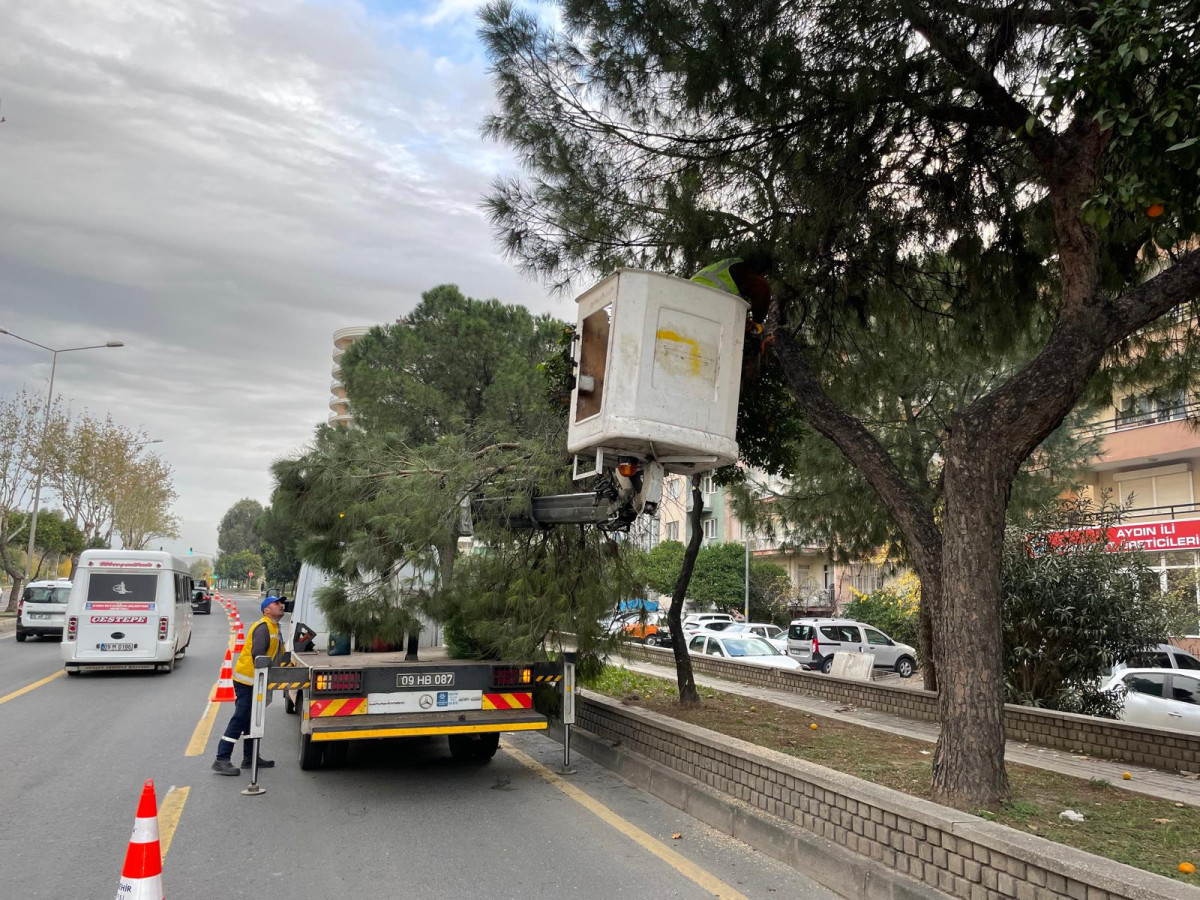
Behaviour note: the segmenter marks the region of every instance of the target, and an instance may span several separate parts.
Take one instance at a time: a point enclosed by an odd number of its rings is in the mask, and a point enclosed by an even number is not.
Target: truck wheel
[[[299,758],[299,765],[302,770],[311,771],[323,768],[325,761],[325,750],[320,742],[314,742],[310,734],[302,734]]]
[[[16,631],[15,638],[18,643],[22,643],[26,641],[27,636],[24,632]]]
[[[448,735],[449,748],[452,756],[456,761],[466,761],[473,758],[472,737],[467,735]]]
[[[481,734],[475,746],[475,758],[481,761],[487,761],[493,758],[498,749],[500,734],[496,732]]]

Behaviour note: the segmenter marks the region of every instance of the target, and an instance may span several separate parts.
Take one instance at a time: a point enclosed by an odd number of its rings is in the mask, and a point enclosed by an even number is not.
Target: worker
[[[772,340],[763,340],[763,327],[771,305],[771,290],[769,282],[740,258],[728,258],[709,265],[697,272],[690,281],[727,292],[746,300],[751,305],[747,319],[743,357],[743,380],[754,381],[760,375],[763,353]]]
[[[284,603],[271,591],[259,606],[263,617],[252,625],[236,662],[233,673],[235,701],[234,712],[218,744],[217,756],[211,768],[221,775],[238,775],[241,770],[230,761],[236,742],[249,731],[254,681],[254,659],[259,656],[268,656],[274,665],[282,656],[283,646],[279,623],[284,613]],[[241,768],[249,768],[252,764],[253,748],[248,737],[243,743],[243,760]],[[258,768],[274,767],[274,761],[259,756]]]

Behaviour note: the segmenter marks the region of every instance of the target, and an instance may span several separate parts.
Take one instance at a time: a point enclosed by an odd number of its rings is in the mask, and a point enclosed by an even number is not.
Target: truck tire
[[[499,733],[486,733],[478,735],[448,735],[450,751],[453,758],[458,761],[470,761],[485,762],[491,760],[497,751],[499,740]]]
[[[319,770],[325,766],[325,747],[319,742],[314,742],[310,734],[302,734],[300,746],[299,763],[301,769],[307,771]]]
[[[18,643],[22,643],[25,642],[27,637],[26,633],[20,631],[16,631],[15,638]]]
[[[475,748],[475,758],[481,761],[488,761],[494,757],[498,749],[500,734],[496,732],[481,734]]]

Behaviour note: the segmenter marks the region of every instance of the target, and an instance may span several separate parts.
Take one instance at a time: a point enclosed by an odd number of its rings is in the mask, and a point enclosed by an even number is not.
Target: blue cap
[[[266,607],[270,604],[275,602],[279,602],[279,598],[275,597],[273,594],[269,594],[262,602],[260,605],[260,611],[265,611]]]

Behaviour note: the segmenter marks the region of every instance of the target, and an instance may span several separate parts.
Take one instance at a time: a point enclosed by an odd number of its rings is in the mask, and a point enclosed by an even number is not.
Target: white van
[[[65,611],[72,584],[68,579],[34,581],[26,586],[19,601],[15,636],[17,642],[24,642],[28,636],[61,639],[65,620]]]
[[[154,551],[86,550],[79,559],[67,608],[61,653],[68,675],[83,671],[109,669],[155,669],[169,673],[190,642],[192,625],[191,577],[187,564],[168,553]]]

